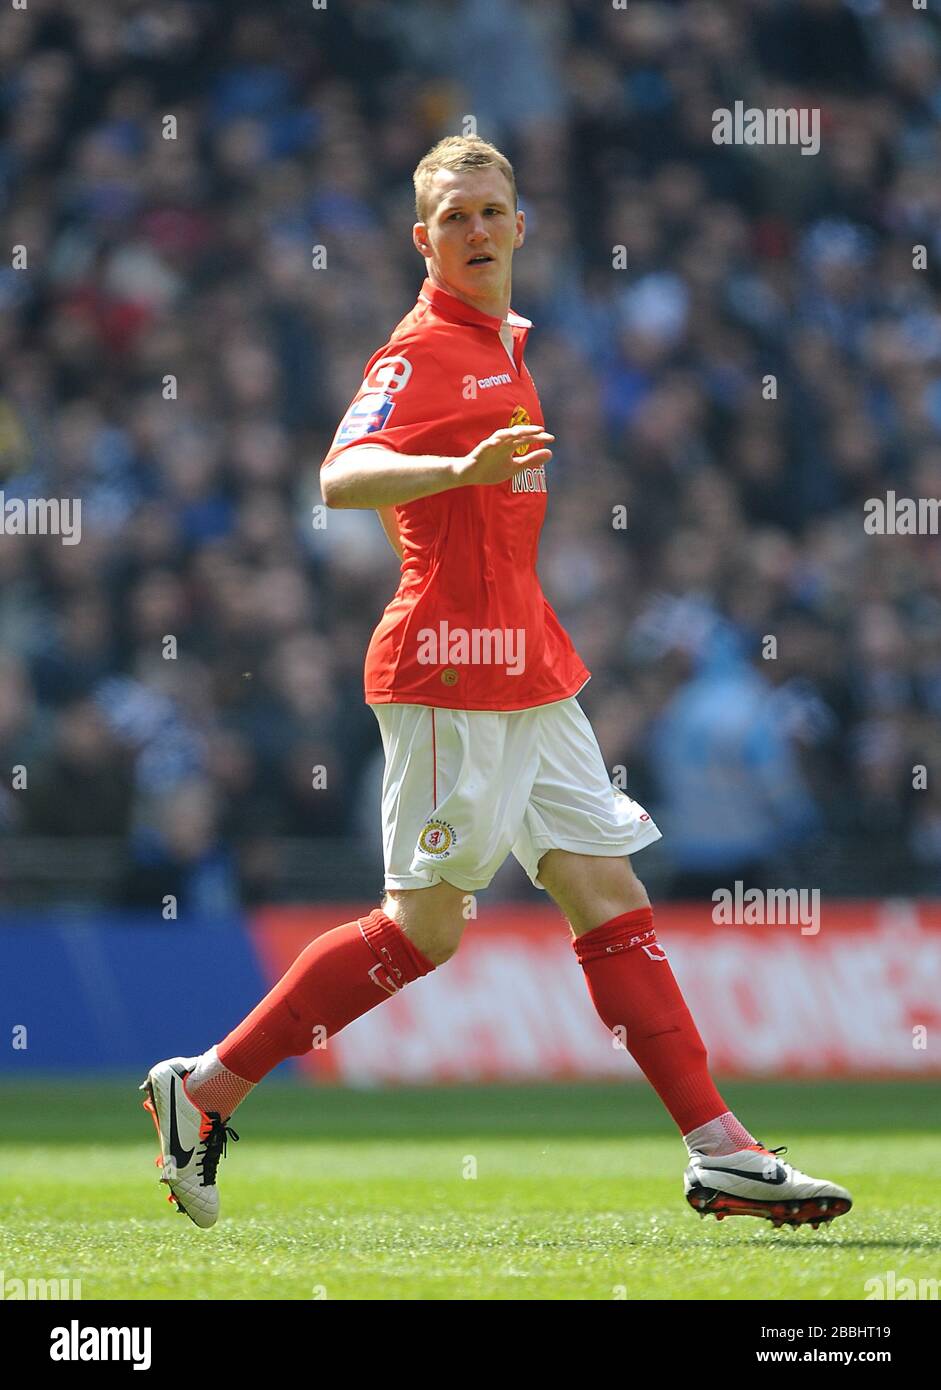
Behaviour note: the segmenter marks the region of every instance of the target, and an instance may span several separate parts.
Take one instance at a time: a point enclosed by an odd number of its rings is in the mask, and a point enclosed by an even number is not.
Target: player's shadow
[[[848,1238],[844,1235],[803,1237],[796,1231],[786,1232],[782,1230],[755,1234],[751,1236],[733,1237],[724,1241],[722,1247],[733,1246],[753,1248],[767,1244],[769,1239],[774,1239],[776,1251],[786,1247],[790,1236],[796,1250],[803,1250],[809,1246],[817,1249],[860,1250],[889,1249],[913,1253],[941,1250],[941,1237],[920,1239],[902,1238]],[[714,1249],[718,1247],[704,1238],[690,1243]]]

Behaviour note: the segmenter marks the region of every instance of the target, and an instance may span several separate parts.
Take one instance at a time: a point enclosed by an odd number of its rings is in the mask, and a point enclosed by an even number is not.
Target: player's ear
[[[516,234],[514,240],[514,249],[518,249],[524,244],[525,236],[525,213],[520,209],[516,214]]]
[[[413,243],[420,254],[427,258],[431,256],[432,252],[428,239],[427,226],[424,222],[418,222],[413,225]]]

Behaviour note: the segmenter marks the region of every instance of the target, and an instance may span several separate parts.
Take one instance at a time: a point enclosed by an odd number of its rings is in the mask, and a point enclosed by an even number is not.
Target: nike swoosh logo
[[[704,1176],[712,1172],[724,1173],[774,1185],[780,1185],[785,1182],[787,1176],[782,1166],[777,1164],[774,1176],[770,1176],[757,1172],[748,1172],[741,1170],[715,1166],[711,1165],[707,1168],[703,1168],[702,1172]]]
[[[182,1149],[177,1123],[176,1108],[176,1079],[174,1075],[171,1079],[170,1106],[170,1151],[178,1169],[186,1166],[190,1161],[194,1151],[193,1147],[188,1151]]]

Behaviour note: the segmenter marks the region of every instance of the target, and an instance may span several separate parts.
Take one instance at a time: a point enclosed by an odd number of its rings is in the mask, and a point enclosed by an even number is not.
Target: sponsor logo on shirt
[[[538,469],[526,468],[515,474],[511,481],[512,485],[511,489],[512,493],[529,492],[547,492],[545,468],[541,465]]]
[[[502,373],[477,380],[477,386],[481,389],[486,389],[497,386],[507,384],[511,384],[512,379],[510,373]]]

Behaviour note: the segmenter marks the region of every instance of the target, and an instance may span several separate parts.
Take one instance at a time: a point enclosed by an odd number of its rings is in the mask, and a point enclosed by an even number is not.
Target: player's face
[[[523,244],[525,220],[524,213],[514,211],[510,184],[498,168],[458,172],[439,170],[434,176],[428,199],[427,222],[414,224],[413,235],[416,247],[426,258],[428,275],[432,282],[487,313],[504,318],[510,303],[512,252]]]

